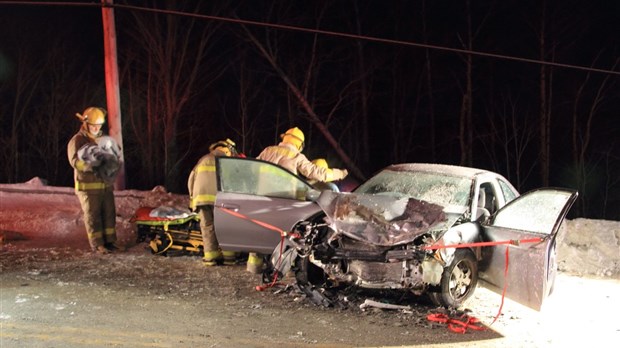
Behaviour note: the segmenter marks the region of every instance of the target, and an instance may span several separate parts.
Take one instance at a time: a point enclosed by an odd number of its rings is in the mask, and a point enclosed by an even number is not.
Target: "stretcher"
[[[172,207],[142,207],[138,208],[132,220],[137,226],[137,243],[147,242],[152,253],[164,255],[173,250],[184,252],[202,254],[204,244],[203,243],[199,223],[200,220],[198,214],[186,210],[182,210]]]

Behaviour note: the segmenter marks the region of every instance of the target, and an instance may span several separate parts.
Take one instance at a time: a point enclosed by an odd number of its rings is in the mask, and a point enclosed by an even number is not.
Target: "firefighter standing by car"
[[[213,211],[217,190],[215,157],[224,156],[229,157],[238,155],[233,140],[227,139],[217,142],[209,146],[209,153],[200,158],[190,174],[188,181],[188,187],[190,202],[190,208],[194,211],[198,212],[203,242],[203,264],[207,266],[216,266],[218,261],[223,259],[225,264],[234,264],[237,253],[231,252],[222,252],[215,234],[213,223]]]
[[[104,153],[98,142],[103,134],[102,129],[107,113],[105,109],[97,107],[89,107],[81,114],[75,114],[82,122],[82,126],[69,142],[67,146],[68,159],[74,170],[75,192],[79,200],[83,213],[83,217],[89,243],[94,252],[103,254],[122,249],[116,244],[117,238],[115,226],[116,222],[116,211],[113,190],[113,181],[118,171],[113,171],[111,175],[105,178],[100,175],[102,167],[106,165],[105,161],[112,162],[118,167],[118,153],[106,153],[104,158]]]
[[[310,180],[321,182],[329,182],[343,179],[349,174],[346,169],[329,168],[312,162],[302,153],[305,143],[305,135],[298,127],[294,127],[287,130],[281,137],[282,141],[277,145],[269,146],[262,151],[257,158],[266,161],[279,165],[297,175],[301,175]],[[263,264],[262,257],[255,253],[250,253],[247,265],[247,271],[254,273],[261,273]]]

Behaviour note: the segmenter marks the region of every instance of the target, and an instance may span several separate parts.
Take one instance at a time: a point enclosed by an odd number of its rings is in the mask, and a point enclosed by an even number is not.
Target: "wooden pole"
[[[108,5],[113,5],[113,0],[102,0],[102,12],[104,43],[104,57],[108,120],[110,136],[117,142],[121,149],[121,156],[122,164],[115,183],[115,190],[121,190],[125,189],[125,175],[124,152],[122,133],[122,122],[120,106],[120,97],[118,77],[117,51],[114,13],[114,9]]]

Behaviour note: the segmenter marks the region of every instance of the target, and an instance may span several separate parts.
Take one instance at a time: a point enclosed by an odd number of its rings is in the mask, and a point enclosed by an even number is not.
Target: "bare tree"
[[[359,126],[357,132],[362,135],[358,138],[362,140],[357,143],[360,148],[361,160],[365,164],[370,162],[369,133],[369,103],[371,95],[371,91],[370,84],[368,80],[367,63],[365,58],[364,43],[358,39],[355,43],[357,48],[358,76],[360,76],[359,94],[360,110],[357,114],[359,122],[354,123]],[[355,29],[358,34],[362,34],[360,9],[358,2],[354,2],[353,7],[356,14],[355,19]]]
[[[0,158],[4,164],[0,177],[0,181],[11,182],[29,179],[34,176],[39,176],[51,184],[71,185],[73,181],[72,170],[66,158],[66,144],[80,125],[74,115],[90,104],[96,102],[95,93],[99,84],[96,76],[94,82],[88,79],[93,77],[92,52],[89,50],[79,57],[71,53],[75,52],[74,30],[73,23],[66,26],[58,26],[48,33],[41,29],[48,26],[47,21],[35,23],[24,27],[17,17],[5,22],[0,14],[0,25],[5,33],[0,41],[3,48],[1,70],[6,67],[4,57],[10,62],[10,74],[4,75],[0,84],[0,121],[2,128],[0,139]],[[53,17],[49,19],[56,24]]]
[[[601,216],[611,219],[616,220],[620,219],[620,211],[612,205],[610,204],[610,200],[618,197],[613,197],[611,194],[619,192],[618,188],[620,185],[620,176],[616,175],[615,174],[620,163],[620,156],[617,155],[617,151],[618,145],[616,140],[609,146],[609,150],[605,152],[604,157],[605,171],[606,175],[605,180],[604,190],[601,203]]]
[[[552,69],[545,64],[541,64],[539,70],[539,160],[541,181],[543,186],[549,186],[550,159],[551,127],[551,116],[552,76]],[[539,38],[539,58],[544,61],[547,56],[546,29],[547,14],[546,0],[541,1],[541,10]]]
[[[486,123],[488,127],[488,134],[480,134],[481,143],[492,163],[495,171],[504,173],[508,180],[520,190],[534,169],[534,165],[526,160],[527,153],[535,139],[534,135],[536,130],[534,124],[530,122],[525,111],[520,110],[518,103],[509,94],[500,99],[489,102]]]
[[[133,108],[141,114],[129,114],[131,118],[145,118],[145,121],[132,119],[135,126],[136,140],[140,149],[139,157],[142,162],[141,167],[146,177],[154,184],[163,179],[167,188],[174,191],[181,190],[183,180],[179,180],[180,172],[179,166],[185,155],[179,153],[178,140],[180,119],[185,115],[191,115],[185,109],[192,99],[205,91],[207,87],[226,70],[211,60],[212,66],[206,70],[208,50],[215,40],[218,27],[221,23],[210,21],[199,21],[193,17],[133,12],[133,29],[126,32],[133,41],[124,50],[142,50],[139,55],[129,56],[137,60],[127,60],[124,64],[135,64],[129,77],[132,88],[133,103],[141,106]],[[202,3],[197,1],[188,11],[192,13],[198,13]],[[164,2],[168,9],[176,9],[177,4]],[[206,114],[202,122],[211,122]]]
[[[237,149],[246,155],[253,148],[263,147],[258,141],[257,133],[260,129],[260,120],[256,115],[262,114],[266,108],[266,103],[270,102],[264,96],[264,91],[267,90],[267,79],[259,78],[255,75],[250,73],[248,66],[248,54],[242,50],[239,54],[240,58],[239,62],[238,69],[232,69],[238,82],[238,87],[239,93],[238,98],[232,98],[237,105],[232,109],[236,114],[225,117],[230,129],[234,129]],[[228,101],[222,103],[222,113],[227,114]]]
[[[326,113],[324,119],[320,118],[308,98],[309,91],[318,87],[311,83],[315,73],[314,68],[318,66],[317,60],[317,38],[315,34],[309,57],[307,67],[303,74],[302,83],[297,85],[277,60],[277,54],[273,47],[270,43],[264,44],[245,26],[243,27],[246,36],[274,70],[290,91],[295,99],[296,104],[302,108],[312,123],[321,133],[343,162],[353,175],[359,179],[365,179],[364,174],[350,158],[330,131],[328,125],[330,121],[331,117],[344,99],[344,95],[354,82],[347,83],[343,89],[339,93],[335,95],[332,104],[331,110]]]
[[[426,48],[424,51],[425,57],[426,91],[428,95],[428,114],[430,134],[431,158],[431,162],[435,162],[437,157],[436,152],[437,141],[436,140],[435,111],[433,86],[432,63],[430,55],[430,49]],[[429,35],[427,27],[426,10],[426,1],[422,0],[422,33],[425,43],[428,43],[428,37]]]
[[[36,59],[34,55],[23,47],[20,47],[17,54],[14,92],[15,97],[12,106],[10,128],[8,139],[3,140],[3,150],[6,165],[2,166],[5,168],[8,181],[13,182],[19,178],[22,170],[21,165],[23,162],[20,156],[25,153],[27,137],[20,136],[27,131],[29,126],[29,118],[32,114],[31,105],[35,97],[42,79],[42,74],[38,73],[44,64],[44,60]]]
[[[577,190],[585,197],[589,196],[587,181],[588,181],[588,171],[587,164],[592,138],[592,130],[595,119],[598,114],[601,107],[607,97],[607,92],[610,91],[610,83],[611,75],[606,75],[601,81],[594,95],[587,110],[583,116],[580,111],[585,89],[590,79],[591,75],[589,72],[585,77],[583,82],[577,89],[573,104],[572,121],[572,155],[576,173]],[[582,198],[576,205],[582,216],[586,216],[588,209],[588,201]],[[620,62],[619,58],[611,69],[614,70]],[[581,117],[586,120],[580,121]]]
[[[465,79],[461,103],[459,122],[460,160],[460,165],[473,166],[473,147],[474,133],[473,110],[473,58],[471,54],[466,54],[463,58],[465,62]],[[466,0],[466,35],[464,39],[461,39],[461,44],[466,51],[473,51],[473,44],[478,34],[483,27],[485,21],[491,10],[488,11],[478,25],[475,31],[473,30],[471,0]]]
[[[31,162],[37,162],[37,166],[30,163],[29,167],[41,169],[47,174],[46,178],[53,182],[72,182],[72,170],[69,164],[65,159],[66,145],[70,138],[81,125],[75,117],[75,112],[79,112],[98,99],[97,96],[104,96],[103,84],[93,84],[87,82],[92,69],[84,67],[84,60],[72,59],[67,59],[66,52],[70,50],[70,43],[60,35],[51,39],[55,42],[48,51],[42,71],[46,72],[45,77],[38,87],[37,95],[39,102],[30,106],[30,112],[39,116],[29,121],[29,126],[32,135],[28,143],[27,152]],[[77,86],[85,86],[82,88],[74,88]],[[79,109],[74,108],[78,105]]]

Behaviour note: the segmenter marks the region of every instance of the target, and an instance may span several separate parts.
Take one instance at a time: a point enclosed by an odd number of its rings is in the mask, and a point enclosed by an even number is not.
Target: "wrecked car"
[[[346,288],[387,289],[428,296],[438,306],[459,307],[472,295],[479,283],[525,305],[538,310],[552,289],[557,268],[556,251],[561,223],[578,195],[575,191],[556,188],[540,189],[522,195],[502,176],[486,170],[437,164],[401,164],[388,166],[351,192],[318,191],[302,178],[272,163],[249,158],[218,157],[216,161],[218,186],[214,212],[215,231],[222,250],[260,253],[271,256],[263,280],[268,282],[293,272],[298,286],[316,303],[330,305],[334,293]],[[171,225],[166,221],[165,234],[171,236]],[[152,232],[151,221],[145,221],[143,227]],[[194,231],[198,239],[201,233]]]
[[[316,201],[323,213],[298,223],[286,245],[274,249],[271,262],[274,267],[272,278],[293,271],[298,285],[314,303],[329,306],[335,291],[352,286],[370,289],[396,289],[420,295],[425,294],[438,306],[459,308],[474,292],[478,283],[539,311],[543,301],[551,292],[557,268],[556,259],[557,234],[565,215],[577,196],[575,191],[555,188],[536,190],[521,196],[505,178],[495,173],[479,169],[433,164],[400,164],[387,167],[350,193],[323,192]]]

